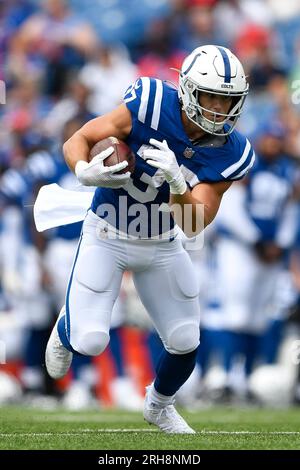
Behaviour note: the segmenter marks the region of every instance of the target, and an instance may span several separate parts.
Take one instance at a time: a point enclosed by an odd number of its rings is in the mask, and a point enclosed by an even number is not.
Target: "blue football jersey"
[[[34,184],[48,183],[46,184],[56,183],[63,188],[72,190],[79,184],[74,174],[70,172],[68,167],[60,151],[54,151],[51,153],[44,151],[35,153],[28,159],[25,170],[28,179]],[[78,222],[72,224],[62,225],[51,231],[51,236],[68,240],[79,238],[81,232],[82,222]]]
[[[269,162],[262,158],[258,155],[254,166],[249,177],[249,182],[247,186],[246,208],[249,215],[261,232],[261,238],[266,241],[274,241],[278,230],[281,225],[282,219],[283,211],[291,195],[294,186],[295,166],[292,161],[284,156],[277,158],[274,162]]]
[[[66,240],[73,240],[79,238],[81,231],[82,225],[82,221],[57,227],[55,231],[52,232],[54,237]],[[78,181],[74,174],[70,172],[66,164],[60,168],[60,174],[57,175],[57,182],[61,187],[65,189],[74,190],[74,188],[78,183]]]
[[[32,182],[24,170],[10,168],[2,176],[0,182],[0,203],[3,207],[10,206],[15,206],[19,208],[23,221],[23,231],[22,235],[25,242],[31,245],[32,241],[31,221],[32,209],[32,203],[33,187]]]
[[[216,182],[237,180],[242,178],[253,165],[255,157],[254,152],[248,140],[235,130],[225,139],[224,145],[216,147],[194,145],[185,132],[181,117],[181,107],[178,95],[178,91],[167,83],[157,79],[146,77],[142,77],[127,89],[124,99],[125,104],[131,113],[132,121],[132,129],[126,141],[136,155],[136,166],[129,182],[122,189],[97,188],[92,203],[92,210],[120,230],[131,235],[131,227],[135,234],[140,230],[140,238],[146,238],[158,236],[163,233],[169,233],[174,228],[174,222],[170,214],[169,227],[163,215],[170,196],[169,187],[160,169],[156,169],[147,164],[143,155],[145,149],[151,147],[149,143],[151,138],[161,141],[166,140],[170,148],[175,154],[180,167],[190,188],[202,182]],[[115,209],[116,218],[110,214],[110,206]],[[141,210],[139,202],[143,204],[145,210]]]
[[[69,187],[65,180],[72,180],[74,186],[78,183],[76,177],[70,172],[68,167],[60,153],[51,154],[46,151],[36,152],[30,156],[21,169],[8,169],[2,176],[0,180],[0,206],[13,205],[19,207],[23,216],[24,240],[28,243],[33,243],[31,230],[33,201],[36,195],[37,189],[43,184],[57,183],[64,187]],[[57,227],[56,231],[52,231],[52,236],[55,236],[66,239],[73,239],[79,237],[81,230],[82,222]],[[68,185],[72,189],[72,182]]]

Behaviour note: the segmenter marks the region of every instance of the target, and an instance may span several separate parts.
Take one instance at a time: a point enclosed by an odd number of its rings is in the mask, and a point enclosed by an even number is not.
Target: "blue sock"
[[[60,319],[57,326],[57,329],[59,337],[64,347],[71,352],[72,352],[75,354],[80,354],[74,350],[71,345],[67,337],[66,331],[65,320],[66,318],[64,314]]]
[[[149,332],[148,336],[147,337],[147,344],[150,356],[151,361],[151,365],[153,373],[154,375],[154,370],[155,370],[161,356],[163,349],[163,345],[161,340],[159,336],[156,332]]]
[[[166,396],[170,396],[174,395],[190,376],[195,366],[196,361],[197,349],[187,354],[179,355],[171,354],[165,350],[161,354],[160,360],[156,369],[157,376],[154,383],[155,390],[161,394]]]

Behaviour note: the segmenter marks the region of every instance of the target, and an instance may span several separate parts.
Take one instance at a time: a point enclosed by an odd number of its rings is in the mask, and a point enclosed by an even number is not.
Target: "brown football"
[[[109,137],[96,143],[91,149],[90,153],[89,162],[98,154],[106,149],[111,146],[114,148],[114,152],[104,160],[104,166],[112,166],[125,160],[128,161],[128,166],[124,169],[116,173],[120,174],[128,172],[133,173],[135,166],[135,156],[131,149],[125,142],[114,137]]]

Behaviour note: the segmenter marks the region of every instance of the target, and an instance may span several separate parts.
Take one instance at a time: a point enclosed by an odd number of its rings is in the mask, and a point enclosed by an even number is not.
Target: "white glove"
[[[76,163],[75,170],[76,177],[83,186],[94,186],[107,187],[115,189],[123,187],[127,183],[130,178],[130,171],[123,174],[114,174],[117,172],[124,169],[128,166],[128,162],[126,161],[121,162],[112,166],[104,166],[103,161],[114,152],[114,147],[110,147],[95,156],[89,163],[85,161],[81,160]]]
[[[177,162],[176,157],[174,153],[168,146],[168,145],[165,139],[163,142],[158,141],[154,139],[150,139],[149,143],[158,149],[152,149],[152,148],[144,150],[144,156],[148,164],[154,167],[162,170],[166,179],[169,184],[170,188],[170,192],[173,194],[183,194],[187,191],[187,186],[186,182]]]

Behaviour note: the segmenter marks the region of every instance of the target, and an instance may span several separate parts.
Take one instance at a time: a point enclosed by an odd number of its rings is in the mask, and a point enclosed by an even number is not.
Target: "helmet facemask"
[[[248,93],[248,86],[245,91],[237,93],[229,92],[219,92],[215,90],[203,88],[196,84],[190,77],[186,77],[181,72],[180,77],[180,89],[179,91],[182,102],[182,107],[189,119],[200,128],[206,132],[215,135],[223,134],[221,135],[228,135],[233,131],[239,117],[240,117],[245,99]],[[232,97],[232,104],[228,113],[217,113],[200,105],[200,92],[207,93],[212,93],[217,95],[228,96]],[[230,122],[230,127],[227,132],[222,131],[225,124]],[[213,117],[209,119],[203,115],[203,112],[208,112]],[[218,120],[219,116],[223,118],[222,120]]]

